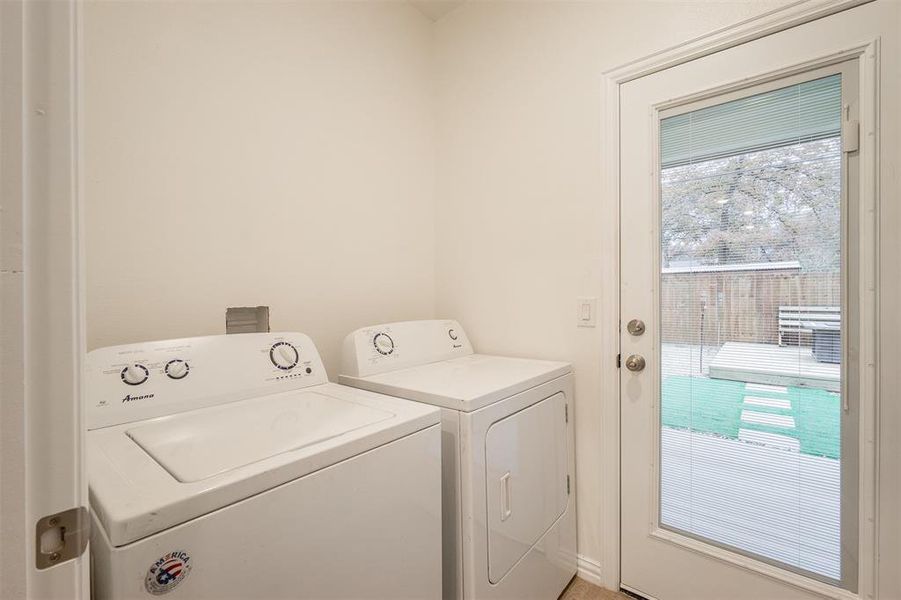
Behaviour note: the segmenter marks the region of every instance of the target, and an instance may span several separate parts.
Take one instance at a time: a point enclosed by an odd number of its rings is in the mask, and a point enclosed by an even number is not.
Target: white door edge
[[[87,599],[89,588],[87,552],[67,561],[64,552],[41,552],[36,536],[38,522],[44,517],[87,506],[87,488],[82,450],[81,363],[84,352],[84,328],[80,230],[78,116],[78,6],[75,0],[56,2],[3,2],[3,110],[2,168],[3,172],[2,271],[0,314],[3,350],[0,359],[4,396],[0,406],[3,488],[0,528],[3,533],[0,597]]]

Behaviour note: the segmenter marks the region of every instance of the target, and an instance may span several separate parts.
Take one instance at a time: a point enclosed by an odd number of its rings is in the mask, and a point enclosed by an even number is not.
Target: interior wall
[[[492,2],[471,0],[433,24],[406,2],[217,3],[191,2],[89,2],[85,4],[84,149],[88,348],[145,340],[223,332],[226,306],[270,305],[273,329],[297,329],[313,336],[334,378],[343,335],[362,324],[437,316],[459,318],[479,352],[569,360],[575,365],[580,555],[586,568],[602,572],[603,506],[609,499],[602,482],[600,365],[614,358],[600,353],[604,322],[596,328],[576,328],[576,296],[597,296],[618,283],[601,278],[612,258],[601,251],[618,226],[601,213],[601,74],[607,69],[786,4],[789,0],[626,2]]]
[[[84,177],[88,348],[146,340],[224,333],[226,306],[270,305],[272,330],[299,330],[312,335],[332,376],[337,375],[340,341],[354,328],[375,322],[433,317],[435,301],[434,121],[431,59],[432,23],[409,4],[392,2],[88,2],[84,4]]]
[[[601,366],[615,357],[601,355],[602,322],[595,328],[576,328],[576,297],[602,295],[602,290],[619,283],[601,278],[611,257],[602,253],[604,242],[615,235],[617,224],[601,213],[601,164],[602,74],[605,70],[786,4],[778,1],[726,2],[468,2],[436,23],[436,83],[438,137],[437,228],[438,315],[459,318],[479,352],[571,360],[576,370],[576,442],[580,553],[585,576],[603,574],[602,545],[605,534],[601,514],[608,497],[602,481],[603,441],[601,437]]]

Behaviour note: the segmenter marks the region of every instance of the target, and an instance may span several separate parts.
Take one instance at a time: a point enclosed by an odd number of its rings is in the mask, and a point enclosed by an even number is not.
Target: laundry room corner
[[[784,1],[700,2],[468,2],[436,22],[436,54],[438,146],[437,315],[457,317],[472,334],[473,342],[484,352],[572,361],[575,371],[577,486],[580,575],[595,583],[617,584],[618,567],[603,565],[608,543],[604,515],[618,499],[602,481],[605,467],[603,417],[617,401],[615,356],[610,347],[612,317],[618,319],[618,281],[609,279],[617,270],[617,223],[603,202],[601,119],[604,114],[602,75],[606,70],[788,4]],[[577,297],[598,298],[599,323],[596,328],[577,327]],[[638,31],[655,31],[653,36],[634,35]]]
[[[224,333],[227,307],[269,305],[273,330],[303,330],[315,338],[331,376],[337,376],[338,343],[349,330],[373,322],[434,316],[434,128],[431,71],[432,22],[408,3],[257,2],[84,2],[84,142],[87,326],[88,348],[156,339]]]

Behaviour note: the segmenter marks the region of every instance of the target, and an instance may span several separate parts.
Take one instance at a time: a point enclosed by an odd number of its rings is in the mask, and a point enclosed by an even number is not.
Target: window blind
[[[660,127],[662,168],[695,163],[760,150],[837,136],[841,129],[841,78],[839,74],[771,91],[664,119]]]
[[[661,120],[660,341],[660,515],[661,525],[835,584],[852,576],[843,569],[841,505],[842,418],[841,403],[841,137],[841,75],[835,75],[754,95]]]

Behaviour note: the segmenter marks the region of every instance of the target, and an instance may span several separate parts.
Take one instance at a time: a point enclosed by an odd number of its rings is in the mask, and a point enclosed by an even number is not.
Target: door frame
[[[601,207],[603,214],[610,215],[610,227],[602,237],[601,256],[611,257],[603,262],[602,280],[616,284],[604,287],[600,301],[601,318],[610,325],[601,329],[600,338],[605,364],[600,367],[600,388],[611,392],[601,397],[602,470],[600,475],[605,493],[601,503],[602,543],[601,583],[609,589],[620,589],[621,497],[620,367],[620,230],[621,226],[620,195],[620,86],[639,78],[721,51],[874,1],[870,0],[801,0],[790,5],[702,36],[604,72],[602,79],[602,100],[601,146],[603,155]],[[861,420],[871,418],[867,431],[873,435],[860,441],[867,473],[862,472],[860,507],[871,507],[873,521],[859,532],[861,550],[858,595],[876,594],[879,589],[890,589],[895,574],[878,571],[876,559],[885,541],[881,561],[889,565],[897,552],[890,535],[879,538],[880,527],[895,530],[901,521],[897,515],[880,514],[879,507],[901,502],[896,486],[887,485],[880,489],[878,483],[882,477],[893,483],[891,470],[899,467],[898,460],[886,461],[884,451],[879,464],[882,440],[877,438],[878,431],[887,431],[891,423],[875,421],[880,416],[897,418],[897,413],[879,410],[880,389],[889,390],[889,382],[882,378],[876,364],[869,407],[862,406]],[[861,135],[861,141],[873,145],[872,160],[867,164],[861,163],[861,184],[870,186],[877,215],[881,214],[880,191],[880,148],[875,135]],[[880,102],[879,40],[871,40],[864,51],[873,53],[873,67],[860,75],[873,80],[862,84],[862,88],[875,90],[870,102],[872,123],[878,123]],[[887,295],[899,293],[897,282],[887,282],[887,291],[877,290],[877,319],[881,318],[878,305],[893,306],[885,300]],[[877,266],[882,246],[874,248]],[[862,110],[866,110],[866,98],[861,97]]]
[[[61,512],[88,507],[88,490],[84,459],[81,378],[85,343],[80,160],[81,0],[37,2],[20,1],[0,2],[3,94],[0,98],[0,120],[4,129],[0,141],[0,177],[3,217],[0,222],[0,373],[3,400],[0,404],[0,463],[3,489],[0,499],[0,536],[3,540],[0,565],[0,597],[87,600],[89,593],[89,557],[87,547],[72,560],[49,551],[39,554],[37,538],[40,524]],[[65,546],[82,549],[86,539],[84,513],[76,516],[73,512],[60,517],[70,530]],[[81,527],[73,536],[71,527]]]

